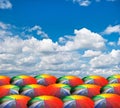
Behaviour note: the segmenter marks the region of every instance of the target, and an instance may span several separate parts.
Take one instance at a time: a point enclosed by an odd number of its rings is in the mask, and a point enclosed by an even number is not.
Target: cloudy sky
[[[76,75],[82,77],[88,75],[97,75],[108,76],[116,73],[120,73],[120,16],[119,12],[120,8],[120,0],[0,0],[0,74],[5,75],[14,76],[20,74],[24,74],[35,75],[43,73],[47,73],[52,74],[57,76],[68,75]]]

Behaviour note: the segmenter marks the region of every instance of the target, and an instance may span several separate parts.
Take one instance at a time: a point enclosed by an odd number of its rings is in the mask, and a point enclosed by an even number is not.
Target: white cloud
[[[65,46],[60,47],[59,51],[60,50],[65,50],[69,51],[72,50],[87,49],[97,49],[95,50],[103,49],[105,46],[105,39],[100,35],[96,33],[92,32],[89,30],[85,28],[83,28],[79,30],[74,29],[76,30],[74,30],[75,36],[71,38],[71,39],[66,42]]]
[[[29,75],[44,73],[50,73],[57,76],[66,75],[78,75],[83,76],[93,74],[99,74],[110,75],[109,71],[110,72],[118,73],[120,71],[119,62],[120,61],[119,57],[120,51],[118,50],[113,50],[109,53],[102,52],[105,50],[101,50],[105,47],[105,39],[100,35],[89,30],[85,28],[78,30],[74,31],[75,35],[73,36],[69,36],[69,35],[61,37],[61,38],[65,39],[64,45],[58,42],[53,42],[52,39],[48,38],[42,39],[40,40],[34,37],[27,38],[25,39],[20,37],[21,33],[17,35],[10,29],[7,29],[9,28],[4,26],[8,25],[3,23],[2,25],[5,25],[0,28],[0,37],[4,37],[0,43],[0,74],[5,74],[11,76],[18,74],[31,74]],[[30,33],[37,29],[37,30],[40,29],[40,26],[36,26],[31,29]],[[84,54],[81,53],[81,49],[82,51],[84,48]],[[104,67],[103,69],[103,65],[104,63]],[[23,34],[26,35],[28,34]],[[108,67],[110,68],[105,68]]]
[[[117,44],[120,45],[120,36]]]
[[[116,43],[114,42],[108,42],[108,45],[112,46],[116,46]]]
[[[28,29],[29,33],[30,32],[36,31],[36,34],[41,36],[43,38],[48,38],[48,36],[43,30],[42,32],[42,28],[40,26],[36,25],[33,27]]]
[[[116,25],[114,26],[109,25],[104,31],[103,34],[109,34],[107,35],[114,33],[119,33],[120,35],[120,25]]]
[[[101,51],[96,51],[90,50],[86,50],[83,55],[83,57],[93,57],[98,56],[102,54]]]
[[[73,0],[74,3],[77,3],[81,6],[88,6],[92,3],[91,2],[90,0]]]
[[[120,64],[120,56],[119,58],[120,54],[120,50],[115,50],[113,49],[110,53],[106,54],[102,54],[100,55],[101,56],[95,57],[92,59],[91,59],[90,63],[92,67],[97,68],[113,68],[115,66],[119,66]]]
[[[0,0],[0,9],[8,9],[12,8],[12,5],[10,1],[8,0]]]

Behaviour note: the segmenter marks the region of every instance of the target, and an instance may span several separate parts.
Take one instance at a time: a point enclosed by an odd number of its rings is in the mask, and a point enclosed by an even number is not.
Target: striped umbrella
[[[95,84],[100,86],[104,86],[104,85],[108,84],[108,82],[104,77],[95,75],[90,75],[92,76],[87,76],[83,78],[84,83],[87,84]]]
[[[26,96],[20,95],[8,95],[10,96],[6,96],[0,99],[0,108],[28,108],[27,105],[27,103],[30,99],[31,98]]]
[[[120,96],[116,94],[102,94],[98,95],[97,94],[94,98],[93,96],[93,100],[95,104],[95,108],[120,108]]]
[[[53,96],[55,96],[61,98],[65,96],[71,95],[70,94],[71,87],[69,85],[63,84],[53,84],[51,85],[50,85],[46,88],[49,90],[49,94]]]
[[[59,99],[59,98],[52,96],[39,96],[37,97],[36,97],[32,99],[28,102],[28,108],[63,108],[63,104],[62,100]]]
[[[47,89],[45,88],[48,88],[42,85],[34,84],[30,84],[32,85],[26,85],[22,87],[21,86],[20,93],[21,95],[25,95],[31,97],[31,98],[36,96],[47,95],[48,93]]]
[[[101,86],[96,85],[92,84],[82,84],[84,85],[79,85],[73,88],[72,90],[72,94],[77,95],[82,95],[90,97],[90,98],[96,95],[100,94],[100,90]]]
[[[2,85],[4,86],[0,86],[0,98],[4,96],[15,94],[19,94],[19,87],[15,85]]]
[[[120,83],[114,83],[116,84],[112,83],[114,84],[109,84],[101,88],[101,93],[114,93],[120,95]]]
[[[82,79],[76,76],[63,76],[57,79],[57,83],[67,84],[73,87],[78,85],[83,84],[83,83]]]
[[[115,74],[117,75],[112,75],[107,78],[107,79],[110,84],[113,83],[120,83],[120,74]]]
[[[47,86],[48,85],[56,83],[57,78],[54,76],[47,74],[43,74],[35,76],[35,80],[36,79],[38,84]]]
[[[94,102],[89,98],[85,96],[75,95],[70,95],[72,96],[67,96],[64,98],[63,99],[64,104],[64,108],[94,108]]]
[[[0,86],[3,85],[10,84],[10,77],[6,76],[0,76]]]
[[[17,75],[19,76],[15,76],[11,78],[11,84],[13,84],[19,86],[23,86],[29,84],[36,84],[37,82],[35,78],[31,76],[23,75]]]

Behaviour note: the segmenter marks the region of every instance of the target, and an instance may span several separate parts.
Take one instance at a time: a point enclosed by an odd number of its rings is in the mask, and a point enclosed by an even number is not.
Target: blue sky
[[[0,54],[0,73],[3,74],[15,75],[24,73],[29,74],[38,74],[42,72],[47,73],[51,73],[58,75],[70,74],[79,75],[81,74],[83,76],[87,74],[98,74],[107,76],[110,72],[112,74],[120,72],[120,20],[120,16],[119,12],[120,8],[120,0],[0,0],[0,44],[1,49]]]

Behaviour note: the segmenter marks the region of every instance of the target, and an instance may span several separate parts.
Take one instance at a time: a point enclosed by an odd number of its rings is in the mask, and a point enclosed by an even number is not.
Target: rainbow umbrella
[[[3,85],[10,84],[10,77],[6,76],[0,76],[0,86]]]
[[[53,84],[51,85],[50,85],[46,88],[49,90],[49,94],[53,96],[55,96],[61,98],[65,96],[67,96],[71,94],[70,92],[71,88],[69,85],[63,84]]]
[[[93,100],[95,104],[95,108],[120,108],[120,96],[116,94],[102,94],[98,95],[97,94],[94,98],[93,96]]]
[[[4,96],[10,95],[11,93],[11,95],[14,94],[19,94],[19,87],[15,85],[2,85],[4,86],[0,86],[0,98]]]
[[[116,84],[109,84],[101,88],[101,93],[114,93],[120,95],[120,84],[118,83],[114,83]]]
[[[35,78],[31,76],[23,75],[17,75],[19,76],[15,76],[11,78],[11,84],[13,84],[18,86],[22,86],[30,84],[36,84],[37,82]]]
[[[64,98],[63,99],[64,104],[64,108],[94,108],[94,102],[89,98],[85,96],[75,95],[70,95],[72,96],[67,96]]]
[[[59,99],[59,98],[52,96],[47,96],[43,95],[45,96],[39,96],[32,99],[28,102],[28,108],[63,108],[63,104],[62,100]]]
[[[112,75],[107,78],[107,79],[110,84],[113,83],[120,83],[120,74],[115,74],[117,75]]]
[[[36,79],[38,84],[45,85],[45,86],[56,83],[57,78],[54,76],[47,74],[43,74],[35,76],[35,80]]]
[[[95,75],[90,75],[92,76],[87,76],[83,78],[84,83],[87,84],[95,84],[100,86],[104,86],[104,85],[108,84],[108,82],[104,77]]]
[[[27,105],[27,103],[30,99],[31,98],[26,96],[20,95],[8,95],[10,96],[6,96],[0,99],[0,108],[28,108]]]
[[[76,76],[64,76],[62,77],[61,77],[57,79],[57,83],[67,84],[73,87],[78,85],[83,84],[83,83],[82,79]]]
[[[90,98],[96,95],[100,94],[100,90],[101,86],[96,85],[92,84],[82,84],[84,85],[79,85],[73,88],[72,90],[72,94],[75,95],[82,95],[90,97]]]
[[[22,87],[21,86],[20,93],[21,95],[25,95],[31,97],[39,96],[43,95],[47,95],[48,93],[46,87],[42,85],[34,84],[30,84],[32,85],[26,85]]]

